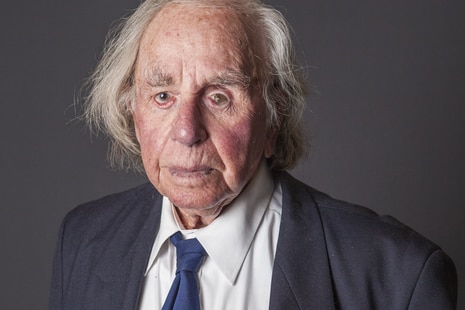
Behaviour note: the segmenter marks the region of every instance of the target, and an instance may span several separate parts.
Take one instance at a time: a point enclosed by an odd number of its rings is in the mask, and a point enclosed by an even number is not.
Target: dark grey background
[[[465,51],[465,2],[461,0],[440,1],[426,0],[335,1],[331,0],[297,1],[274,0],[268,2],[279,6],[294,27],[301,60],[308,66],[309,79],[315,88],[305,117],[307,126],[312,132],[313,148],[308,158],[292,172],[310,184],[337,197],[367,206],[380,213],[393,215],[440,245],[455,261],[461,282],[465,280]],[[46,309],[53,249],[59,224],[65,213],[78,204],[143,182],[143,177],[111,171],[105,161],[106,146],[104,139],[94,139],[75,118],[74,100],[83,80],[93,68],[101,52],[105,35],[113,22],[138,4],[137,0],[45,0],[25,0],[5,3],[0,10],[1,58],[0,92],[1,104],[1,187],[0,232],[1,252],[0,309]],[[459,309],[464,309],[465,301],[462,293]]]

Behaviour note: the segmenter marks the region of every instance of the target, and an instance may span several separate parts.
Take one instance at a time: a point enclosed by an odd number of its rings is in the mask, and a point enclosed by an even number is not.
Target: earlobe
[[[134,127],[134,131],[135,131],[136,138],[140,145],[139,130],[137,124],[133,116]]]

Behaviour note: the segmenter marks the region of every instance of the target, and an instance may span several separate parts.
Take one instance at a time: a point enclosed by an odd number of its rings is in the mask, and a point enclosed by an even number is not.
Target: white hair
[[[131,112],[131,105],[134,99],[134,69],[142,37],[149,24],[160,10],[165,6],[172,3],[214,6],[232,10],[244,19],[245,23],[255,37],[248,39],[260,38],[264,47],[264,56],[257,69],[259,74],[255,87],[260,90],[260,95],[266,104],[268,115],[268,125],[278,130],[274,153],[269,162],[270,166],[279,169],[287,169],[293,167],[304,152],[306,145],[301,124],[301,119],[305,104],[306,89],[301,74],[301,70],[296,64],[294,50],[288,25],[282,13],[256,0],[146,0],[110,34],[101,59],[95,71],[88,80],[88,94],[84,101],[84,117],[93,132],[105,132],[110,140],[109,159],[113,166],[124,169],[143,170],[139,144],[136,138],[134,124]]]

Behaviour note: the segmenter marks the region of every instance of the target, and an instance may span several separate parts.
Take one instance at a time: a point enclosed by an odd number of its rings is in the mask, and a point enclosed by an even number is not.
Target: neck
[[[202,228],[207,226],[215,220],[220,214],[223,210],[224,206],[216,208],[215,210],[209,210],[209,212],[203,212],[188,210],[183,209],[175,206],[174,211],[175,209],[176,219],[185,229],[197,229]]]

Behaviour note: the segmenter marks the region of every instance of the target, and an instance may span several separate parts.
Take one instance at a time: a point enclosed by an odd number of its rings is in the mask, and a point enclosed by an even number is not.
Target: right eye
[[[154,97],[155,102],[160,106],[164,106],[168,104],[173,100],[173,96],[172,96],[167,92],[161,92],[157,94]]]

